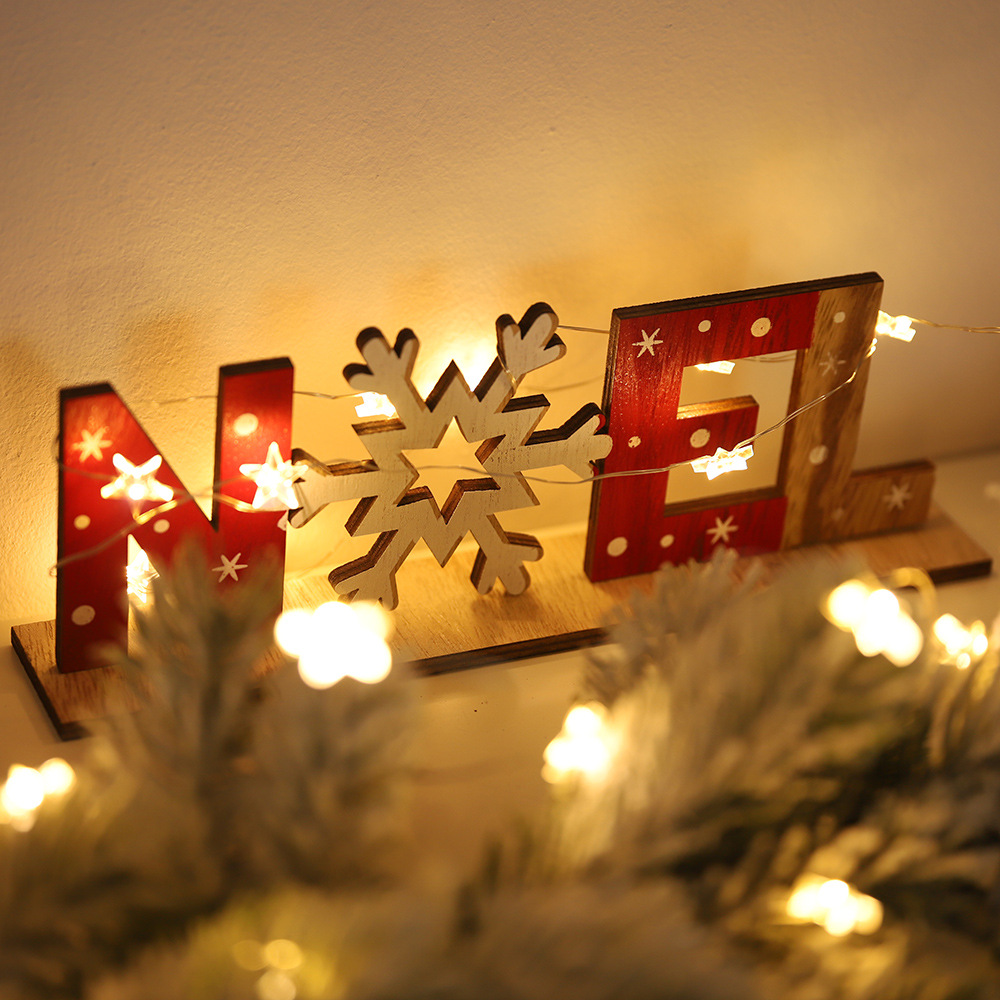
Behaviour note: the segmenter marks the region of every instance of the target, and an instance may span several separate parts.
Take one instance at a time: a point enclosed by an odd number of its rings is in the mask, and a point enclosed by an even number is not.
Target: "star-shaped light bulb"
[[[695,368],[702,371],[713,372],[727,375],[732,373],[735,367],[735,362],[724,360],[722,361],[700,364],[695,364]]]
[[[138,552],[128,563],[126,569],[127,593],[136,598],[140,603],[145,604],[149,599],[152,581],[159,575],[151,563],[146,552],[137,546]]]
[[[893,316],[879,310],[875,333],[880,336],[886,336],[907,342],[912,342],[915,332],[912,327],[913,319],[905,315]]]
[[[385,679],[391,669],[392,655],[387,640],[391,631],[391,621],[380,605],[363,602],[354,603],[326,602],[313,611],[302,609],[293,609],[280,615],[275,625],[275,641],[289,655],[298,658],[298,670],[302,679],[308,686],[318,689],[329,688],[347,676],[370,685]]]
[[[397,411],[387,396],[376,392],[361,392],[362,402],[355,406],[356,415],[360,417],[375,416],[395,417]]]
[[[923,634],[920,628],[903,608],[895,594],[884,588],[874,589],[861,580],[852,579],[835,588],[828,596],[822,611],[838,628],[853,633],[858,650],[866,657],[882,654],[898,667],[907,666],[917,658],[923,646]]]
[[[547,746],[544,753],[543,779],[551,783],[557,783],[574,776],[596,781],[607,773],[614,755],[616,741],[608,727],[608,712],[601,703],[573,706],[566,716],[562,730]]]
[[[106,499],[111,498],[125,498],[135,503],[146,501],[166,502],[172,499],[173,495],[172,489],[157,481],[155,475],[162,463],[162,456],[155,455],[145,463],[137,466],[125,459],[119,452],[113,455],[112,461],[119,474],[115,480],[101,487],[101,496]]]
[[[264,464],[242,464],[239,471],[258,486],[252,502],[254,508],[260,510],[294,510],[301,506],[294,489],[294,482],[306,472],[307,468],[305,464],[282,460],[278,444],[272,441],[268,448]]]
[[[690,462],[694,471],[706,474],[707,478],[711,481],[726,472],[744,470],[748,468],[748,460],[754,455],[752,444],[748,444],[730,451],[719,447],[713,456],[703,456]]]

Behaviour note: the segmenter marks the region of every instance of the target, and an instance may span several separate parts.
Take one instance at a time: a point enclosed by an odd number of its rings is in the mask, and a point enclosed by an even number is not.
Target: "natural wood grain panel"
[[[930,509],[935,473],[932,463],[923,461],[859,471],[848,478],[840,495],[840,504],[830,510],[822,535],[823,541],[833,541],[886,531],[893,531],[918,525],[925,521]]]
[[[826,537],[845,537],[846,521],[838,525],[831,515],[846,504],[843,494],[853,466],[870,363],[866,355],[872,339],[883,288],[880,280],[824,290],[818,298],[811,347],[797,355],[789,403],[789,413],[831,391],[830,397],[796,417],[785,429],[777,483],[789,500],[782,547],[818,541]],[[841,385],[856,370],[855,379],[847,386]]]

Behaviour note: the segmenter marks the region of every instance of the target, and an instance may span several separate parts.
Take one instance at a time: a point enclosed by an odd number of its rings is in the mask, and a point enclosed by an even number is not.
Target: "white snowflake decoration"
[[[539,503],[521,472],[528,469],[564,465],[583,478],[592,476],[592,463],[606,456],[613,445],[609,436],[596,434],[604,419],[596,403],[583,407],[558,429],[534,431],[550,405],[543,395],[514,398],[518,385],[527,374],[561,358],[567,349],[556,333],[558,318],[548,305],[540,302],[529,309],[519,324],[506,314],[497,320],[498,356],[473,391],[452,361],[425,400],[410,381],[419,345],[413,332],[404,328],[392,348],[379,330],[369,327],[356,341],[366,365],[348,365],[343,374],[354,391],[382,393],[396,409],[396,418],[370,420],[354,426],[374,461],[325,466],[298,450],[292,460],[308,464],[302,480],[295,487],[302,507],[289,515],[288,524],[300,528],[328,503],[348,499],[360,499],[346,526],[351,535],[380,533],[367,555],[335,569],[329,576],[337,592],[345,597],[380,601],[390,609],[398,604],[395,574],[421,536],[443,567],[468,532],[480,546],[471,577],[479,593],[488,593],[498,578],[510,594],[522,593],[531,581],[523,563],[540,559],[543,550],[535,537],[505,532],[495,515]],[[428,488],[412,488],[420,476],[403,452],[436,447],[453,419],[468,442],[483,441],[475,454],[488,475],[478,479],[459,480],[440,509]]]

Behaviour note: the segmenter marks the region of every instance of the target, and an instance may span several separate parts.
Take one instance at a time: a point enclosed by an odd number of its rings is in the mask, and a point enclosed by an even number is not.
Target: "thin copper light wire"
[[[518,478],[528,482],[552,485],[584,485],[607,479],[664,474],[690,464],[690,459],[659,468],[633,470],[596,474],[592,477],[569,480],[527,475],[518,472],[490,474],[486,470],[457,465],[423,465],[418,471],[444,471],[469,472],[481,477],[484,471],[489,478]],[[829,391],[801,406],[781,420],[739,443],[732,451],[736,451],[779,429],[809,409],[821,403],[853,381],[865,360],[872,356],[870,349],[849,377]],[[58,568],[97,553],[131,532],[133,526],[125,526],[109,538],[95,546],[58,561],[48,571],[53,576]],[[252,506],[215,490],[237,480],[214,484],[212,493],[197,495],[204,499],[210,498],[230,505],[240,512],[250,512],[256,510]],[[133,518],[140,525],[181,503],[194,501],[195,495],[190,494],[184,499],[170,501]],[[65,472],[113,481],[108,477],[69,467],[58,460],[57,466]],[[517,383],[512,374],[501,361],[502,366],[516,392]],[[165,402],[181,402],[194,399],[213,398],[192,396]],[[302,392],[298,394],[321,396],[325,394]]]

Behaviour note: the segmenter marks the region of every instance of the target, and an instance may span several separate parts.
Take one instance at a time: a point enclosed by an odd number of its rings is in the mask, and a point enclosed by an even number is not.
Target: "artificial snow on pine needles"
[[[902,595],[895,607],[920,630],[920,648],[903,667],[831,619],[830,598],[841,584],[866,580],[860,569],[807,560],[764,584],[723,555],[707,565],[665,570],[652,593],[626,606],[580,680],[577,703],[544,766],[552,790],[550,810],[485,847],[482,868],[434,880],[424,878],[420,846],[408,840],[401,790],[409,777],[399,739],[419,725],[398,664],[380,685],[344,680],[323,691],[309,689],[288,668],[262,680],[253,669],[268,641],[265,609],[248,596],[221,606],[192,570],[158,583],[155,605],[129,669],[142,676],[139,713],[113,721],[69,793],[41,803],[30,831],[0,826],[0,996],[115,1000],[353,998],[628,998],[812,1000],[963,1000],[1000,997],[997,902],[1000,897],[1000,687],[997,649],[974,638],[962,660],[958,622],[936,631],[921,599]],[[865,582],[864,602],[882,589]]]

